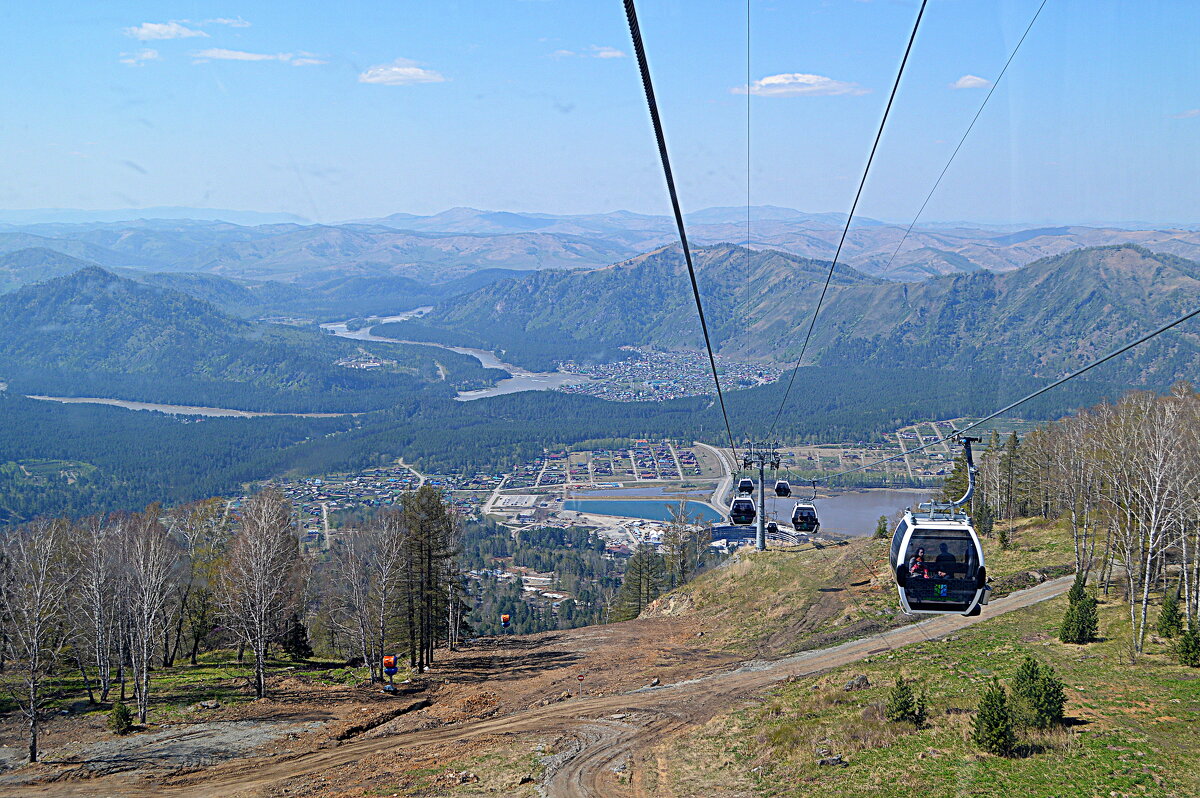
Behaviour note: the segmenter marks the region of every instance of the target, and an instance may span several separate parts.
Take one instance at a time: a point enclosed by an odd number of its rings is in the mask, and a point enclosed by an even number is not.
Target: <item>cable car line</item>
[[[1180,317],[1086,365],[1068,375],[1025,396],[999,410],[960,429],[951,434],[893,456],[854,468],[835,473],[818,479],[813,482],[826,482],[831,479],[860,471],[913,454],[943,443],[961,438],[964,434],[1004,414],[1020,405],[1057,387],[1148,341],[1188,320],[1200,315],[1200,308],[1196,308]]]
[[[731,450],[737,462],[737,452],[721,385],[719,379],[714,353],[708,329],[679,201],[671,167],[666,143],[636,12],[634,0],[624,0],[624,6],[660,156],[688,273],[719,402]]]
[[[881,273],[886,273],[909,236],[966,140],[1033,26],[1048,1],[1043,0],[996,78],[993,82],[983,101],[921,205],[896,247]]]
[[[791,391],[799,368],[811,338],[815,323],[830,285],[832,277],[845,242],[852,220],[866,183],[872,163],[881,139],[924,13],[928,0],[923,0],[920,7],[876,135],[837,247],[816,306],[813,312],[806,335],[779,408],[766,437],[770,439],[782,414]],[[627,0],[627,8],[630,4],[631,0]]]

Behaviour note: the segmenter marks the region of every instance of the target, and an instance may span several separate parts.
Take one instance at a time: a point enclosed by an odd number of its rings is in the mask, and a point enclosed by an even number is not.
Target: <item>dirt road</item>
[[[287,781],[319,778],[335,769],[383,753],[401,757],[406,750],[494,735],[560,733],[560,754],[549,764],[543,783],[545,793],[553,798],[577,798],[621,795],[644,796],[637,773],[632,773],[634,757],[672,733],[702,723],[723,710],[789,677],[809,675],[885,653],[894,648],[941,637],[988,619],[1056,597],[1069,589],[1073,577],[1062,577],[994,601],[979,617],[944,616],[836,646],[771,661],[754,661],[674,683],[589,698],[563,700],[487,718],[375,738],[361,739],[294,757],[258,758],[230,763],[153,786],[131,777],[118,776],[81,783],[60,783],[22,788],[6,793],[15,796],[210,796],[214,798],[272,794]],[[591,638],[594,644],[603,634],[620,634],[622,626],[597,627]],[[588,636],[571,639],[585,647]],[[494,654],[476,658],[494,661]]]

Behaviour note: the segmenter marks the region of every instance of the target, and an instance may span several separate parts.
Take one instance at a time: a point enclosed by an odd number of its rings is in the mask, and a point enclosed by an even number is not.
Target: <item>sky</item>
[[[3,3],[0,20],[7,33],[1,84],[7,111],[0,122],[0,209],[183,206],[286,212],[324,223],[399,213],[430,214],[455,206],[549,213],[670,212],[620,0],[489,0],[422,2],[71,2]],[[1050,0],[922,218],[998,223],[1200,222],[1200,85],[1194,32],[1200,28],[1200,3]],[[848,210],[919,4],[916,0],[750,0],[750,89],[747,93],[747,4],[738,0],[640,0],[639,14],[685,210],[747,203],[747,99],[750,104],[749,201],[819,212]],[[913,216],[1041,0],[931,0],[858,212],[874,218],[907,223]]]

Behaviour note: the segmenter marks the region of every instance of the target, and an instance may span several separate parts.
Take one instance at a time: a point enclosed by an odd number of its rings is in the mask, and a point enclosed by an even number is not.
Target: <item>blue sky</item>
[[[381,3],[223,2],[51,2],[5,4],[0,13],[7,43],[3,77],[6,111],[0,127],[0,208],[115,208],[169,205],[284,211],[324,222],[456,206],[544,212],[668,211],[620,0],[491,0]],[[924,217],[1001,222],[1200,221],[1200,93],[1194,32],[1200,28],[1200,3],[1051,0]],[[752,201],[815,212],[847,210],[916,10],[916,0],[751,0]],[[745,203],[745,3],[710,0],[642,0],[639,10],[685,208]],[[891,221],[910,218],[987,91],[983,87],[951,88],[965,76],[993,79],[1040,0],[932,0],[859,212]]]

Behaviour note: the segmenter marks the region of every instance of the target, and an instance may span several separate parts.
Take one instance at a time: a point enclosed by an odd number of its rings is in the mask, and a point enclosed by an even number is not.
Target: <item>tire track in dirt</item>
[[[129,796],[133,798],[161,798],[179,795],[214,798],[264,794],[274,784],[299,777],[314,776],[385,751],[399,756],[405,748],[464,740],[485,735],[543,734],[556,732],[576,742],[570,754],[550,766],[542,784],[549,798],[602,798],[619,794],[638,795],[638,778],[626,784],[617,768],[628,761],[624,773],[634,766],[636,754],[662,741],[663,737],[704,722],[721,711],[789,677],[806,676],[849,664],[895,648],[938,638],[1009,612],[1020,610],[1067,592],[1074,577],[1062,577],[996,600],[977,617],[943,616],[824,649],[806,652],[773,661],[750,661],[738,668],[690,680],[618,694],[550,704],[487,719],[388,736],[353,741],[308,754],[235,762],[153,786],[135,777],[100,779],[85,783],[57,783],[12,789],[8,796]]]

